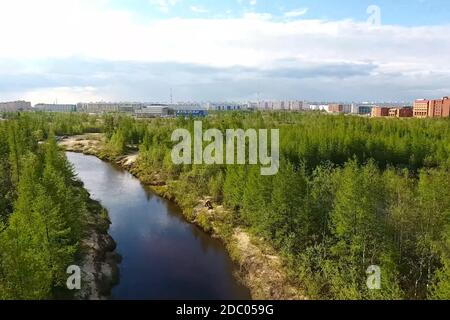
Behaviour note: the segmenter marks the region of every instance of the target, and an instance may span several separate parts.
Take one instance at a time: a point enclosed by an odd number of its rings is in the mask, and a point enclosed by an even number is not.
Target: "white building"
[[[34,108],[39,111],[52,112],[75,112],[76,110],[76,105],[72,104],[45,104],[41,103],[35,105]]]
[[[175,104],[171,104],[167,105],[169,108],[175,111],[184,111],[203,110],[207,111],[207,106],[195,103],[179,103]]]
[[[261,110],[273,110],[274,106],[273,108],[273,102],[269,101],[259,101],[257,104],[257,108]]]
[[[244,110],[248,109],[248,104],[234,103],[207,103],[207,107],[206,105],[207,110],[216,111],[231,111]]]
[[[251,110],[255,110],[258,109],[258,103],[256,102],[249,102],[251,101],[247,102],[247,109]]]
[[[327,111],[328,113],[328,105],[311,104],[310,106],[309,104],[309,109],[313,111]]]
[[[344,104],[343,107],[343,112],[346,114],[348,114],[352,112],[352,105],[346,104]]]
[[[298,111],[306,109],[306,104],[303,103],[303,101],[299,101],[293,100],[294,101],[289,101],[287,102],[288,110],[294,111]]]
[[[164,117],[169,115],[169,107],[168,107],[164,105],[151,105],[153,106],[148,106],[139,110],[134,110],[134,115],[138,118],[147,118]]]
[[[30,102],[22,101],[15,101],[11,102],[1,102],[0,105],[0,112],[9,112],[26,111],[31,109],[31,104]]]
[[[256,103],[257,109],[264,110],[281,110],[298,111],[303,110],[305,105],[303,101],[293,100],[274,100],[272,101],[261,101]]]
[[[117,103],[103,102],[96,102],[94,103],[78,103],[76,107],[78,112],[95,113],[113,113],[117,112],[134,113],[134,111],[145,107],[145,105],[138,103],[121,102]]]
[[[351,112],[352,114],[367,115],[371,115],[372,111],[372,110],[375,106],[376,105],[366,104],[352,104]]]

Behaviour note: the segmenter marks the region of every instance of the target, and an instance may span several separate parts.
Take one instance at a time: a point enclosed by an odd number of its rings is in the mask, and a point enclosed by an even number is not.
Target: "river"
[[[112,223],[109,233],[117,243],[117,251],[123,258],[120,267],[120,283],[112,289],[112,299],[185,299],[189,300],[206,299],[228,299],[233,300],[250,299],[250,294],[247,288],[241,285],[233,276],[236,266],[231,260],[223,244],[219,241],[211,237],[196,226],[185,221],[179,208],[174,204],[156,195],[142,185],[140,181],[127,172],[117,168],[92,156],[68,152],[67,156],[79,178],[94,199],[98,200],[108,211]]]

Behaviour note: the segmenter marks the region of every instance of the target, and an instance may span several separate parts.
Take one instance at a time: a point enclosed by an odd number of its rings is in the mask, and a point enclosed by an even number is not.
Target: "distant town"
[[[284,101],[264,101],[241,103],[169,103],[107,102],[99,102],[68,104],[50,104],[40,103],[33,106],[30,102],[24,101],[0,102],[0,112],[29,112],[33,111],[52,112],[78,112],[94,114],[109,113],[126,113],[139,118],[171,117],[176,116],[206,116],[209,111],[293,111],[320,111],[332,114],[350,114],[369,117],[414,118],[450,118],[450,100],[448,96],[441,99],[430,100],[424,99],[417,99],[410,105],[399,103],[341,103],[309,102],[296,100]]]

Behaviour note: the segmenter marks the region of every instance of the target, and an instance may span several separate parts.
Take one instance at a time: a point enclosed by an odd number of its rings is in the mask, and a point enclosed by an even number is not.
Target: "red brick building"
[[[439,100],[430,100],[429,103],[428,116],[431,117],[449,117],[450,115],[450,101],[449,97],[444,97],[443,99]]]
[[[389,114],[390,108],[386,107],[375,107],[371,109],[373,110],[372,111],[371,116],[374,117],[385,117],[389,116]]]
[[[389,117],[403,118],[412,117],[413,117],[413,109],[409,107],[407,108],[393,108],[389,110]]]
[[[341,104],[330,104],[328,107],[328,112],[331,113],[343,113],[344,111],[344,106]]]
[[[434,100],[416,100],[414,104],[414,117],[423,118],[446,118],[450,117],[450,97],[443,97],[445,98]]]

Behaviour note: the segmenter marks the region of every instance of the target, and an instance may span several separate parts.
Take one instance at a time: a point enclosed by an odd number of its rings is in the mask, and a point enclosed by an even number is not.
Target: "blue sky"
[[[366,11],[370,5],[376,5],[381,8],[383,23],[410,26],[447,24],[449,20],[450,1],[446,0],[258,0],[252,5],[250,0],[234,0],[228,1],[206,0],[178,0],[171,4],[170,0],[166,1],[138,0],[111,0],[112,7],[131,10],[137,14],[143,19],[163,19],[171,17],[192,18],[206,17],[211,19],[219,17],[227,17],[232,18],[242,16],[245,12],[268,13],[276,17],[283,18],[286,12],[304,9],[308,10],[302,17],[309,19],[339,20],[346,19],[352,19],[358,21],[365,21],[368,15]],[[158,10],[158,3],[167,3],[167,10]]]
[[[58,101],[64,103],[75,103],[81,101],[168,101],[172,89],[175,101],[242,101],[259,99],[298,99],[314,101],[411,101],[417,98],[430,98],[450,95],[450,20],[450,0],[243,0],[215,1],[209,0],[0,0],[0,38],[2,42],[0,53],[0,101],[26,99],[33,103]],[[368,13],[369,6],[380,10],[378,14]]]

